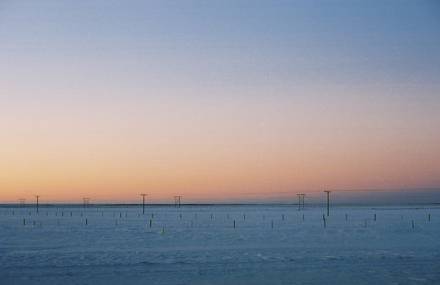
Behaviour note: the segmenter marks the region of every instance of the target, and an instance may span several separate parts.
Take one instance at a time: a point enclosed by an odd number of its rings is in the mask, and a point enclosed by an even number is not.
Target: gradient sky
[[[221,200],[276,196],[280,193],[293,193],[332,189],[436,188],[440,186],[440,6],[438,1],[81,1],[4,1],[0,2],[0,201],[15,201],[22,197],[30,199],[37,193],[46,201],[77,201],[86,195],[94,201],[133,201],[141,191],[147,193],[156,201],[172,201],[173,195],[181,194],[188,200]]]

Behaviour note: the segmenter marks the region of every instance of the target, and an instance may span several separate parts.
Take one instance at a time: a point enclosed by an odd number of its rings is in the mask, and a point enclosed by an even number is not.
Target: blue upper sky
[[[3,67],[12,72],[14,66],[25,64],[39,68],[56,63],[74,65],[81,61],[79,69],[87,67],[107,69],[106,64],[113,66],[117,77],[124,76],[122,68],[130,68],[128,77],[144,77],[152,69],[150,79],[177,81],[183,84],[193,85],[196,81],[202,84],[248,85],[271,84],[360,84],[392,86],[406,84],[420,84],[427,88],[436,83],[440,68],[440,4],[436,1],[84,1],[2,1],[0,8],[1,61]]]

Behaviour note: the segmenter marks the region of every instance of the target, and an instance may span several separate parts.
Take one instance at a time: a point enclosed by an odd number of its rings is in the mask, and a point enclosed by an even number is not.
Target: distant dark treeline
[[[87,208],[125,208],[130,207],[137,208],[142,206],[141,204],[127,203],[128,204],[120,203],[102,203],[89,204],[85,208],[83,204],[73,203],[72,204],[66,203],[48,203],[39,205],[40,208],[78,208],[82,209]],[[253,207],[257,206],[276,207],[292,207],[295,211],[298,204],[294,203],[289,204],[285,203],[208,203],[189,203],[187,204],[181,204],[180,208],[197,207],[231,207],[238,206],[242,207],[244,206]],[[331,205],[337,207],[381,207],[392,206],[394,210],[396,206],[408,207],[427,206],[440,206],[440,202],[430,203],[400,203],[396,204],[388,203],[339,203],[338,202]],[[36,206],[32,203],[22,205],[15,203],[4,203],[0,205],[1,208],[32,208]],[[178,208],[174,204],[158,203],[153,204],[147,204],[146,207],[163,207]],[[312,208],[325,206],[325,203],[310,203],[305,206]]]

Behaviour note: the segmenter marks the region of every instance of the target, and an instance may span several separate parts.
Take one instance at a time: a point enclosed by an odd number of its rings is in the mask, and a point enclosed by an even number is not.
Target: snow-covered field
[[[180,208],[161,206],[148,206],[144,216],[140,207],[90,207],[85,209],[78,207],[40,207],[38,216],[33,207],[23,208],[0,207],[0,284],[279,284],[440,284],[440,208],[435,206],[405,207],[333,207],[324,229],[323,217],[324,207],[309,207],[300,212],[295,206],[277,205],[220,206],[184,206]]]

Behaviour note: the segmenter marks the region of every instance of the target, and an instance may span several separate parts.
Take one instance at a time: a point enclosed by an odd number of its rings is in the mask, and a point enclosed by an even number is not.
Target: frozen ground
[[[440,284],[440,207],[333,207],[325,229],[323,225],[323,207],[312,207],[299,212],[295,206],[267,206],[182,206],[182,208],[149,206],[143,216],[139,207],[90,207],[86,210],[76,207],[40,208],[38,216],[33,208],[12,208],[0,207],[0,284],[222,284]]]

